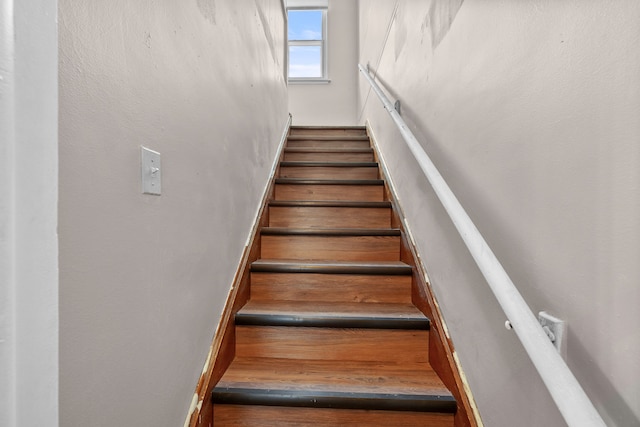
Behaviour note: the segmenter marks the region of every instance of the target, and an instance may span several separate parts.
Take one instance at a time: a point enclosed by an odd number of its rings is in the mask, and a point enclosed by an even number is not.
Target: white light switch
[[[142,185],[142,192],[145,194],[161,195],[161,154],[142,146],[141,149],[141,163]]]

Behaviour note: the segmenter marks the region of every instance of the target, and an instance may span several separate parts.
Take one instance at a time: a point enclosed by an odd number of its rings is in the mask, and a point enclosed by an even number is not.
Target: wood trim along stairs
[[[238,271],[197,390],[198,399],[189,426],[330,426],[339,424],[377,426],[397,425],[474,427],[481,424],[457,365],[452,345],[413,245],[409,241],[396,199],[386,181],[365,127],[290,127],[286,145],[281,150],[245,258]],[[311,160],[284,160],[287,153],[312,154]],[[353,159],[355,152],[371,157]]]
[[[393,203],[394,219],[392,225],[401,229],[403,238],[401,260],[411,266],[413,283],[412,292],[412,301],[425,315],[431,319],[431,335],[429,361],[433,368],[452,392],[458,403],[458,409],[455,419],[455,427],[483,427],[483,423],[474,399],[470,390],[440,309],[432,290],[424,264],[420,260],[420,255],[412,237],[401,206],[399,202],[383,158],[380,153],[373,130],[367,121],[366,128],[375,152],[375,159],[380,163],[381,173],[385,178],[385,190],[387,198]]]
[[[279,143],[262,199],[257,209],[255,222],[252,226],[229,292],[207,356],[183,427],[191,427],[212,425],[212,404],[210,398],[212,388],[228,365],[225,361],[232,357],[234,349],[233,320],[235,314],[248,298],[247,293],[247,284],[252,261],[257,259],[256,237],[264,223],[264,215],[269,200],[274,196],[274,179],[277,175],[291,126],[293,116],[289,114],[283,128],[283,132]]]

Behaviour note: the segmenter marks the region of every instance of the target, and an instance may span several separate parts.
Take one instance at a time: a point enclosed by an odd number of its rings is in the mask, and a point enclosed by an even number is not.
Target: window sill
[[[331,79],[325,79],[319,78],[317,79],[290,79],[288,80],[288,84],[293,85],[299,85],[310,84],[314,85],[319,84],[327,84],[331,83]]]

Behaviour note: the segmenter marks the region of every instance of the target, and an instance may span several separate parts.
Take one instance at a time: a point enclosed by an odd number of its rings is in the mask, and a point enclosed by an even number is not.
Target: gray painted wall
[[[60,175],[60,414],[62,426],[182,426],[239,260],[253,222],[288,115],[284,65],[284,16],[280,0],[209,1],[113,1],[59,0]],[[142,195],[140,189],[140,144],[162,153],[162,196]]]
[[[357,97],[357,60],[358,54],[357,19],[357,0],[329,0],[328,18],[328,77],[332,81],[328,84],[289,84],[289,103],[294,125],[357,125],[356,109]]]
[[[359,2],[360,62],[369,63],[394,98],[402,100],[402,114],[500,259],[534,312],[545,310],[568,321],[566,360],[610,426],[640,426],[640,334],[636,333],[640,315],[640,186],[640,49],[640,3],[632,0],[591,2],[538,0],[525,2],[468,0],[451,2],[366,0]],[[515,336],[503,326],[505,318],[448,219],[378,101],[361,80],[359,98],[362,122],[369,119],[395,180],[401,200],[485,424],[489,426],[558,426],[565,425]]]

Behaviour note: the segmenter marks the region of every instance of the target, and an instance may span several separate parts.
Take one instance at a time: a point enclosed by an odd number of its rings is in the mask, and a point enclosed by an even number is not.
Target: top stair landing
[[[326,137],[352,137],[354,136],[367,137],[366,127],[360,126],[338,127],[333,126],[293,126],[290,130],[289,137],[307,137],[311,136]]]
[[[289,150],[304,149],[331,150],[337,149],[348,150],[363,150],[370,149],[370,143],[365,127],[348,127],[344,128],[330,127],[292,127],[289,133],[287,147]]]

